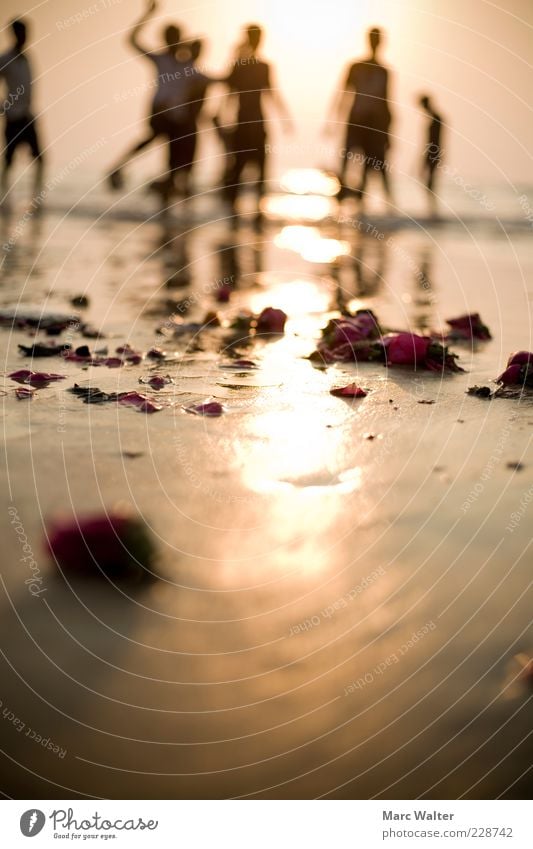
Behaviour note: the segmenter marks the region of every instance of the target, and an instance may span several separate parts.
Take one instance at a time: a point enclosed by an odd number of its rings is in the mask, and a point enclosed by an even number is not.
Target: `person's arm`
[[[272,73],[269,69],[268,78],[268,83],[264,93],[269,97],[271,101],[284,123],[284,129],[288,132],[292,132],[293,128],[292,118],[284,99],[272,78]]]
[[[333,130],[330,122],[337,123],[345,121],[355,89],[352,77],[352,67],[350,66],[341,83],[334,95],[331,102],[325,127],[325,131],[329,132]]]
[[[9,50],[4,53],[0,54],[0,79],[5,77],[6,68],[13,59],[14,58],[14,54],[12,50]]]
[[[131,31],[129,38],[129,44],[137,51],[144,55],[147,55],[151,52],[141,44],[138,39],[139,33],[146,23],[155,12],[157,8],[157,4],[156,0],[148,0],[146,11],[137,22]]]

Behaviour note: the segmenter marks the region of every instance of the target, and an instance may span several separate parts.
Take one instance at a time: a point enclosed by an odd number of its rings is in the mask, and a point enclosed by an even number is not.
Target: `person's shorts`
[[[6,121],[5,128],[5,156],[6,164],[10,165],[16,149],[21,146],[27,145],[30,149],[32,157],[36,158],[41,156],[41,150],[36,129],[35,119],[31,115],[25,118]]]
[[[173,128],[172,123],[165,112],[162,112],[151,115],[149,123],[151,128],[156,135],[164,135],[168,136],[172,134]]]
[[[195,156],[197,139],[197,129],[194,123],[186,124],[174,124],[171,132],[169,135],[169,141],[170,151],[169,162],[171,170],[183,169],[188,170],[192,168]]]
[[[384,170],[388,146],[388,134],[377,129],[364,127],[353,126],[349,125],[346,136],[345,145],[345,158],[351,158],[350,153],[357,152],[361,158],[367,161],[369,165],[377,170]]]

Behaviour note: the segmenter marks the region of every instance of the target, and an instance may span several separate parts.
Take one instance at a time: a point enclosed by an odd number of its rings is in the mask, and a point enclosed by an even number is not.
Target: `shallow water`
[[[0,731],[6,764],[3,792],[16,797],[346,797],[433,798],[526,796],[531,758],[531,694],[520,680],[517,653],[532,653],[530,519],[533,404],[500,399],[489,402],[465,395],[466,387],[496,378],[512,349],[531,349],[532,262],[528,232],[451,226],[377,229],[383,238],[352,223],[271,221],[258,233],[246,223],[237,231],[204,201],[165,220],[143,214],[145,200],[134,198],[128,216],[91,217],[50,211],[29,219],[5,255],[0,304],[37,304],[68,313],[70,297],[84,292],[91,299],[83,318],[103,330],[103,340],[72,339],[112,351],[125,341],[144,351],[156,343],[177,357],[154,370],[174,379],[160,394],[166,408],[152,417],[113,405],[86,405],[65,390],[76,382],[112,391],[137,388],[150,363],[113,371],[50,359],[36,361],[35,368],[60,372],[69,379],[39,391],[31,403],[15,399],[13,382],[5,378],[2,414],[7,455],[1,483],[39,565],[43,593],[33,599],[23,581],[29,576],[9,513],[3,513],[2,718]],[[369,364],[315,368],[306,360],[328,315],[341,305],[372,308],[386,326],[415,330],[443,328],[446,317],[479,309],[494,339],[477,347],[455,346],[466,373],[444,377]],[[147,519],[159,543],[161,580],[144,590],[59,577],[43,553],[43,520],[59,513],[93,511],[130,503]],[[195,338],[201,349],[186,352],[187,339],[155,332],[173,313],[196,322],[211,308],[223,317],[272,305],[289,314],[285,336],[240,349],[260,366],[247,374],[221,369],[216,329]],[[28,332],[0,329],[4,372],[29,365],[16,348],[30,338]],[[189,416],[182,407],[208,398],[222,401],[227,413],[217,420]],[[329,387],[355,380],[369,391],[366,398],[349,403],[329,395]],[[237,284],[230,305],[218,305],[212,296],[226,277]],[[21,216],[3,221],[2,242],[7,242]],[[61,747],[58,754],[42,745],[28,729]]]

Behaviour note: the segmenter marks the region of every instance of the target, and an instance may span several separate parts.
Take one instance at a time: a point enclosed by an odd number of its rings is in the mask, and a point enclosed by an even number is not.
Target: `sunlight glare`
[[[340,256],[350,255],[350,246],[348,242],[335,239],[323,238],[317,228],[298,225],[291,225],[283,228],[274,240],[276,246],[285,249],[291,250],[299,254],[304,260],[314,263],[329,263],[334,261]]]
[[[281,179],[280,184],[282,189],[292,194],[301,195],[305,195],[309,194],[330,197],[337,195],[340,188],[340,183],[335,175],[313,168],[308,168],[304,169],[291,169],[285,173]]]

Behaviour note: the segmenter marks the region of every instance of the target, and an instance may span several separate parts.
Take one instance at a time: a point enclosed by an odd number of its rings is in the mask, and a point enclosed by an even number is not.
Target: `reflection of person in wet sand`
[[[433,103],[428,95],[424,95],[419,98],[419,103],[429,119],[428,125],[427,134],[422,163],[422,177],[426,186],[431,214],[436,216],[437,212],[437,204],[435,180],[436,172],[443,159],[442,138],[442,133],[443,119],[435,110]]]
[[[237,124],[229,142],[231,151],[230,163],[225,176],[225,196],[234,209],[241,185],[241,179],[244,171],[248,165],[254,166],[257,172],[256,186],[259,197],[264,195],[266,159],[266,141],[267,135],[263,110],[263,101],[265,96],[269,98],[286,124],[290,127],[290,120],[287,108],[273,81],[273,74],[269,65],[258,58],[257,54],[262,37],[262,29],[256,25],[249,25],[246,30],[246,40],[240,47],[232,69],[226,81],[232,93],[238,97],[238,109]]]
[[[381,30],[374,28],[368,32],[370,51],[369,57],[350,66],[339,94],[335,100],[334,107],[335,119],[343,121],[349,107],[345,147],[342,153],[343,160],[339,177],[344,190],[341,189],[341,195],[346,194],[345,179],[349,161],[357,156],[361,157],[362,167],[362,175],[357,195],[361,197],[365,191],[368,177],[371,171],[380,173],[387,199],[392,202],[388,171],[387,154],[389,146],[389,131],[391,120],[388,97],[389,72],[378,60],[377,55],[382,39]]]
[[[349,302],[355,299],[376,297],[383,285],[386,275],[386,270],[388,255],[387,243],[373,236],[357,233],[352,241],[350,254],[342,258],[331,266],[331,275],[337,284],[336,306],[342,314],[350,313]]]
[[[4,196],[8,189],[8,178],[16,149],[23,145],[28,145],[35,164],[35,179],[34,190],[37,194],[41,190],[43,175],[43,158],[37,132],[35,119],[31,108],[33,81],[30,63],[25,48],[27,37],[27,24],[21,20],[14,20],[11,24],[14,41],[13,46],[0,56],[0,77],[6,82],[7,90],[0,109],[5,121],[5,147],[1,181],[1,191]]]

